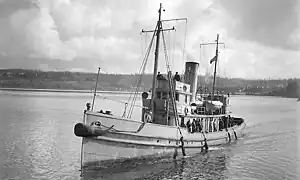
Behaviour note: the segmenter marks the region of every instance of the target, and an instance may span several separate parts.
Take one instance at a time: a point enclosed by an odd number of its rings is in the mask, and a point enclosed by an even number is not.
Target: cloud
[[[65,70],[96,71],[99,65],[105,72],[136,73],[142,62],[143,56],[141,52],[145,52],[146,44],[150,42],[151,34],[140,36],[141,29],[153,30],[157,19],[157,12],[160,0],[148,1],[131,0],[125,1],[107,0],[0,0],[0,7],[0,45],[0,61],[3,66],[9,68],[33,68]],[[183,72],[183,59],[195,61],[200,61],[200,70],[203,75],[213,67],[209,64],[209,60],[214,54],[214,46],[208,47],[205,53],[200,55],[199,44],[203,42],[213,42],[216,38],[216,34],[220,33],[220,41],[226,42],[226,51],[221,48],[219,65],[220,69],[220,74],[224,76],[253,78],[262,77],[287,77],[300,76],[296,67],[300,65],[298,61],[300,36],[299,22],[300,18],[296,11],[299,1],[291,0],[284,3],[279,0],[254,1],[234,0],[209,0],[205,1],[193,0],[188,1],[178,0],[163,0],[163,6],[166,11],[162,15],[162,19],[188,17],[187,34],[185,21],[164,23],[165,28],[176,26],[176,32],[165,32],[165,37],[167,41],[168,56],[173,70]],[[161,43],[161,49],[159,63],[159,71],[164,71],[165,67],[163,47]],[[154,54],[152,50],[147,67],[147,73],[152,72]],[[184,41],[185,35],[187,40],[185,45]]]
[[[288,51],[283,49],[277,48],[266,47],[258,43],[246,43],[242,41],[234,40],[233,41],[235,44],[234,48],[228,48],[225,53],[228,62],[222,61],[224,58],[224,52],[221,56],[220,60],[220,66],[223,67],[223,73],[225,73],[231,77],[240,77],[249,79],[262,78],[268,78],[270,77],[275,78],[279,78],[300,77],[300,74],[297,67],[300,67],[300,63],[299,60],[300,56],[299,52],[295,51]]]
[[[238,37],[236,38],[259,42],[267,46],[277,47],[295,50],[298,49],[299,51],[299,42],[294,41],[290,41],[290,37],[291,33],[293,33],[295,29],[299,28],[299,20],[297,16],[297,9],[295,8],[299,2],[298,0],[289,0],[285,1],[279,0],[250,0],[252,1],[244,0],[223,0],[225,1],[220,1],[221,5],[230,13],[232,17],[236,22],[234,29],[231,34],[232,35]]]

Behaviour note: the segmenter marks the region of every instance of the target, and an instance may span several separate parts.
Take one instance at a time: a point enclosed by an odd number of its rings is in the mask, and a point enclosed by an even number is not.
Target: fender
[[[113,127],[114,125],[108,128],[104,129],[98,126],[91,126],[81,123],[77,123],[74,128],[74,134],[79,137],[92,137],[101,136],[105,134],[110,131]]]

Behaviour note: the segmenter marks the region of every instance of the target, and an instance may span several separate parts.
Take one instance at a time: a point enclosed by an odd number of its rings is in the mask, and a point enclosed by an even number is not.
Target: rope
[[[142,81],[142,77],[141,77],[138,82],[137,88],[134,95],[135,95],[133,100],[133,104],[135,104],[137,98],[137,94],[139,91],[140,86]],[[133,112],[134,107],[135,106],[131,105],[128,116],[128,118],[130,118]],[[144,66],[142,75],[143,75],[145,70],[146,65],[147,61]]]
[[[175,67],[173,66],[174,64],[174,61],[175,57],[174,59],[175,55],[176,43],[176,31],[173,36],[174,41],[173,45],[171,58],[172,60],[172,64],[171,68]]]
[[[133,100],[133,104],[135,104],[137,97],[137,92],[138,92],[142,81],[142,77],[145,71],[146,67],[146,66],[148,59],[152,46],[153,40],[155,36],[155,32],[152,37],[151,42],[149,46],[146,54],[141,67],[140,70],[141,74],[140,78],[137,82],[137,87],[134,95],[135,95]],[[134,106],[131,106],[129,111],[128,118],[130,118],[133,112]]]
[[[168,57],[167,52],[165,40],[164,34],[162,31],[162,36],[164,48],[165,58],[166,62],[166,66],[168,73],[168,78],[170,79],[168,79],[170,83],[169,84],[171,91],[172,95],[171,98],[173,106],[173,109],[175,113],[175,117],[176,123],[177,126],[182,137],[181,129],[180,131],[180,129],[178,125],[179,125],[179,122],[177,114],[177,110],[176,103],[174,99],[173,83],[171,82],[173,82],[170,76],[171,76],[169,72],[171,72],[168,70],[170,70]]]
[[[112,99],[108,98],[105,96],[98,95],[96,96],[102,98],[100,99],[109,100],[115,102],[122,103],[123,104],[132,105],[136,107],[144,108],[148,109],[148,107],[137,105],[133,104],[135,103],[130,103],[122,101]],[[127,106],[126,107],[127,109]]]
[[[168,76],[169,86],[171,94],[171,99],[173,107],[173,110],[175,114],[176,125],[181,137],[180,138],[182,153],[183,156],[187,156],[186,155],[184,147],[183,135],[179,126],[179,121],[177,111],[177,105],[175,101],[175,92],[173,88],[173,83],[171,75],[171,71],[170,70],[168,57],[167,52],[165,40],[164,34],[162,31],[162,36],[164,48],[165,57],[167,70],[168,70]],[[175,149],[174,156],[175,158],[177,155]]]
[[[167,34],[168,38],[168,41],[169,39],[167,49],[170,53],[171,54],[172,54],[171,47],[171,32],[167,32],[168,36]]]
[[[142,78],[145,72],[146,67],[149,55],[151,51],[153,42],[155,35],[155,33],[154,32],[150,43],[144,58],[141,66],[139,71],[140,77],[136,82],[135,86],[137,87],[133,95],[134,96],[132,97],[132,93],[130,96],[128,100],[129,103],[133,97],[132,101],[133,102],[130,107],[129,110],[127,117],[127,118],[131,118],[131,116],[133,112],[134,107],[135,107],[134,105],[136,101],[137,97],[137,93],[139,92],[139,90],[142,80]],[[126,113],[127,112],[123,113],[126,114]],[[157,26],[155,29],[156,30]]]
[[[184,68],[185,56],[185,52],[187,37],[187,20],[186,18],[185,30],[185,34],[184,39],[185,37],[184,44],[182,57],[183,59],[183,66]]]
[[[142,52],[141,56],[145,55],[144,54],[144,50],[143,41],[143,36],[141,36],[141,54]],[[147,34],[146,33],[146,35],[147,35]],[[146,38],[145,37],[145,39],[146,39]]]
[[[143,122],[136,131],[124,131],[118,130],[114,128],[113,129],[114,125],[109,127],[101,124],[100,122],[100,126],[102,126],[110,130],[111,129],[117,132],[121,132],[132,133],[138,133],[142,130],[146,123],[147,122]]]
[[[187,36],[187,19],[185,19],[185,23],[186,21],[185,26],[185,31],[184,40],[184,44],[182,54],[182,64],[183,62],[182,66],[183,65],[182,67],[185,67],[185,60],[186,62],[185,55],[186,46]],[[185,77],[184,71],[186,70],[183,70],[183,79],[185,78],[184,75]]]

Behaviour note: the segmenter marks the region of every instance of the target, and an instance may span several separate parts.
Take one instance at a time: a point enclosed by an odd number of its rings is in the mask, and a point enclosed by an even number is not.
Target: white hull
[[[117,143],[116,142],[108,141],[97,140],[97,138],[83,138],[83,166],[87,166],[90,164],[98,166],[105,162],[109,163],[118,160],[138,158],[154,156],[161,156],[168,155],[174,153],[174,148],[164,147],[145,146],[141,145]]]
[[[89,111],[85,113],[84,124],[90,125],[93,121],[100,121],[104,128],[113,126],[113,129],[103,135],[95,137],[83,137],[82,162],[84,166],[91,163],[100,163],[104,161],[112,161],[130,158],[139,158],[148,156],[154,156],[158,155],[161,156],[168,155],[173,156],[175,150],[177,149],[178,155],[182,155],[181,150],[178,144],[180,144],[179,140],[180,136],[177,126],[168,126],[150,123],[144,124],[141,122],[131,120],[104,114],[96,113]],[[235,139],[234,131],[238,139],[240,136],[245,125],[243,122],[241,125],[230,128],[226,131],[211,132],[203,134],[201,133],[189,133],[186,128],[181,128],[181,131],[184,138],[184,147],[187,155],[189,156],[192,154],[200,152],[204,144],[204,136],[206,137],[208,146],[225,144],[229,142],[228,132],[229,132],[231,141]],[[136,132],[139,128],[141,131]]]

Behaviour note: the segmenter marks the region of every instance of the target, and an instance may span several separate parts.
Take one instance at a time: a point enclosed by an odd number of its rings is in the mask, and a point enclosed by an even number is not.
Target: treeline
[[[0,88],[21,88],[44,89],[90,90],[94,89],[97,76],[98,74],[94,73],[51,71],[29,70],[27,69],[2,69],[0,72]],[[291,97],[297,97],[300,89],[299,86],[300,82],[299,79],[255,80],[249,80],[238,78],[216,78],[217,86],[217,90],[227,93],[235,93],[256,94],[280,96]],[[137,84],[135,83],[142,77],[137,74],[100,74],[98,84],[98,89],[108,91],[130,91],[135,89]],[[140,91],[149,91],[152,83],[152,74],[147,74],[143,76],[140,86]],[[198,85],[204,89],[211,91],[212,81],[212,77],[199,76],[198,81]]]
[[[61,71],[42,71],[38,70],[18,69],[2,69],[0,72],[0,88],[22,88],[43,89],[47,89],[86,90],[94,90],[97,76],[97,73],[68,72],[68,71],[63,72]],[[98,84],[98,90],[113,91],[119,91],[117,90],[128,91],[134,89],[134,85],[139,76],[134,74],[130,75],[112,74],[100,74]],[[151,77],[146,75],[143,78],[141,85],[141,91],[145,90],[150,88]]]
[[[289,81],[288,79],[287,85],[286,87],[273,90],[272,91],[268,93],[270,95],[286,97],[295,98],[299,98],[300,96],[300,80],[298,79],[290,79]]]

